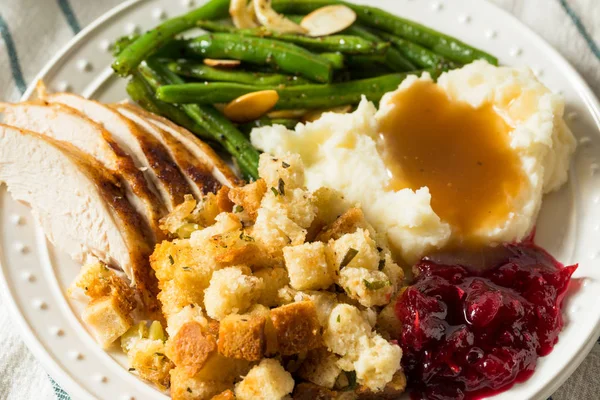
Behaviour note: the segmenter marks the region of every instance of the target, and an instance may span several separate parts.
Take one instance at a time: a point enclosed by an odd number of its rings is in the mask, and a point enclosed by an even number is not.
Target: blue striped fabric
[[[70,4],[69,0],[58,0],[58,4],[74,34],[77,34],[81,29],[80,25],[76,17]]]
[[[561,5],[576,27],[588,45],[590,49],[596,57],[600,60],[600,49],[587,30],[581,19],[569,4],[566,0],[559,0]]]
[[[15,83],[19,89],[21,93],[25,92],[27,86],[25,82],[19,60],[17,54],[16,47],[9,29],[4,18],[0,14],[0,33],[5,44],[8,57],[10,62],[11,70],[12,75]]]
[[[70,400],[70,396],[50,377],[49,377],[57,399],[60,400]]]

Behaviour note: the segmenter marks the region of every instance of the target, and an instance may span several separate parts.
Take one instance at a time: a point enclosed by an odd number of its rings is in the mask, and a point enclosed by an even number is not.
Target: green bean
[[[274,109],[303,109],[326,108],[342,105],[355,104],[359,103],[363,94],[371,101],[378,101],[386,92],[395,90],[408,74],[402,73],[385,75],[375,78],[332,84],[317,84],[296,86],[284,88],[273,87],[269,88],[278,92],[280,98]],[[227,103],[245,94],[268,88],[264,87],[231,83],[189,83],[185,84],[161,86],[157,91],[157,97],[165,102],[182,104],[191,103],[206,104]]]
[[[139,72],[134,72],[131,79],[126,88],[127,92],[133,101],[137,103],[143,108],[156,114],[161,115],[192,132],[196,135],[204,140],[211,142],[211,145],[218,145],[207,131],[197,124],[178,106],[163,102],[155,98],[154,91],[146,82]]]
[[[217,110],[211,105],[185,104],[180,106],[192,120],[212,135],[213,139],[217,141],[237,162],[242,172],[246,178],[258,179],[258,162],[259,154],[244,135],[226,118]],[[139,66],[139,70],[146,80],[154,90],[158,90],[164,85],[173,85],[182,84],[185,82],[165,66],[155,60],[145,60],[147,61]]]
[[[196,21],[203,19],[215,19],[227,17],[230,0],[210,0],[201,7],[181,16],[167,20],[155,28],[145,33],[123,50],[113,62],[112,67],[116,73],[122,76],[126,76],[132,73],[137,66],[145,59],[158,49],[162,47],[178,34],[194,27]]]
[[[357,80],[376,77],[387,74],[394,73],[394,71],[389,69],[386,65],[382,64],[373,64],[367,65],[358,63],[353,65],[349,72],[351,80]]]
[[[405,57],[394,47],[390,47],[386,53],[384,64],[394,72],[403,72],[417,69],[416,65],[415,65]],[[377,41],[382,41],[382,38],[376,35],[371,31],[354,23],[353,25],[348,28],[343,32],[362,37],[368,40]]]
[[[207,58],[226,59],[234,59],[262,65],[274,65],[287,73],[300,75],[317,82],[330,82],[332,75],[332,67],[328,61],[309,51],[293,44],[274,40],[223,33],[218,33],[200,36],[188,42],[187,50],[189,55]]]
[[[113,56],[117,56],[126,48],[132,43],[139,38],[139,34],[133,34],[131,35],[126,35],[119,38],[112,44],[112,52]]]
[[[174,103],[189,104],[193,103],[202,104],[210,104],[227,103],[245,94],[257,91],[277,88],[275,86],[271,86],[264,87],[237,83],[219,82],[208,82],[204,83],[186,83],[174,85],[166,85],[158,88],[156,93],[157,98],[168,103]]]
[[[299,122],[298,120],[292,119],[270,119],[265,117],[245,124],[243,124],[238,127],[243,133],[248,134],[252,131],[252,129],[260,127],[278,125],[282,125],[289,129],[294,129]]]
[[[345,58],[343,54],[338,52],[330,53],[331,52],[327,52],[325,53],[320,53],[319,55],[323,58],[330,62],[331,65],[334,70],[339,70],[344,68],[345,64]]]
[[[309,85],[286,88],[278,90],[280,98],[274,109],[328,108],[345,105],[353,105],[359,103],[363,95],[369,100],[377,103],[385,93],[391,91],[396,90],[400,84],[409,75],[404,73],[383,75],[375,78],[345,82],[336,84],[316,85]]]
[[[267,38],[293,43],[313,51],[328,52],[340,52],[346,54],[384,54],[389,46],[389,44],[380,41],[374,42],[357,36],[345,35],[332,35],[316,38],[303,35],[280,33],[274,32],[264,28],[240,29],[226,25],[211,21],[199,21],[197,25],[201,28],[210,32],[218,32],[233,33],[247,36]]]
[[[468,45],[457,39],[415,22],[397,16],[375,7],[359,5],[337,0],[273,0],[272,6],[276,11],[286,14],[307,14],[321,7],[333,4],[343,4],[354,10],[360,23],[375,28],[388,32],[425,47],[453,61],[464,64],[483,58],[492,64],[497,65],[497,58],[483,51]]]
[[[369,67],[377,63],[382,64],[385,62],[385,55],[354,55],[347,57],[347,64],[346,62],[348,68],[352,68],[356,66],[363,67]]]
[[[390,34],[384,32],[380,32],[380,35],[386,40],[392,43],[397,50],[406,58],[420,67],[427,68],[439,68],[444,69],[456,67],[455,64],[446,60],[441,56],[419,45]]]
[[[211,67],[199,62],[185,60],[171,61],[167,64],[169,69],[179,75],[209,81],[219,81],[271,86],[284,85],[288,86],[306,84],[311,82],[301,77],[271,73],[250,72],[242,70],[229,70]]]

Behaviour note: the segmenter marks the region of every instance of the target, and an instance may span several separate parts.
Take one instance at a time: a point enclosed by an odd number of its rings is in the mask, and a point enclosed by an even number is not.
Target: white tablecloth
[[[38,71],[77,31],[117,4],[122,0],[0,0],[0,99],[4,101],[16,101]],[[492,0],[514,14],[560,51],[582,74],[596,94],[600,96],[600,0]],[[0,400],[35,400],[56,399],[57,392],[48,376],[23,343],[0,298]],[[551,397],[555,400],[600,400],[600,344],[596,344],[593,351],[570,379]]]

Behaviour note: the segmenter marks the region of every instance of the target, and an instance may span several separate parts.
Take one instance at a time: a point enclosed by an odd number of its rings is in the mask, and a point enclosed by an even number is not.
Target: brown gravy
[[[512,201],[518,194],[525,178],[519,157],[510,148],[509,133],[512,129],[494,110],[491,105],[476,109],[466,103],[450,100],[442,89],[430,82],[416,82],[407,90],[396,95],[393,101],[396,107],[380,122],[381,151],[392,179],[390,188],[395,190],[410,188],[414,190],[427,186],[432,196],[432,207],[442,220],[450,224],[454,231],[464,244],[475,244],[470,236],[479,229],[494,226],[507,217],[512,208]]]

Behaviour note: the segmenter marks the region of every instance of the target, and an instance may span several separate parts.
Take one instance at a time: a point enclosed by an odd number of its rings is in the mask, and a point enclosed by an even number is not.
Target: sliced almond
[[[297,119],[303,117],[308,111],[305,109],[299,109],[295,110],[281,110],[273,111],[267,114],[267,117],[273,119]]]
[[[340,106],[326,109],[314,110],[309,111],[302,117],[301,122],[313,122],[317,120],[322,117],[326,113],[333,113],[344,114],[349,112],[353,109],[351,105],[343,105],[345,106]]]
[[[343,5],[330,5],[318,9],[312,12],[303,18],[300,24],[306,31],[307,35],[315,37],[330,35],[341,31],[352,25],[356,19],[356,15],[354,11],[348,7]]]
[[[253,28],[259,25],[255,22],[255,15],[253,6],[248,4],[248,0],[231,0],[230,5],[229,12],[233,22],[236,27],[241,29],[246,28]]]
[[[232,101],[224,108],[223,113],[229,119],[235,122],[247,122],[255,120],[261,117],[274,107],[279,99],[278,93],[274,90],[263,90],[243,95]]]
[[[226,68],[233,68],[238,66],[242,63],[238,60],[224,59],[213,59],[207,58],[203,60],[203,61],[205,65],[213,67]]]
[[[253,5],[257,20],[268,29],[280,33],[306,33],[304,28],[274,11],[271,6],[271,0],[253,0]]]

